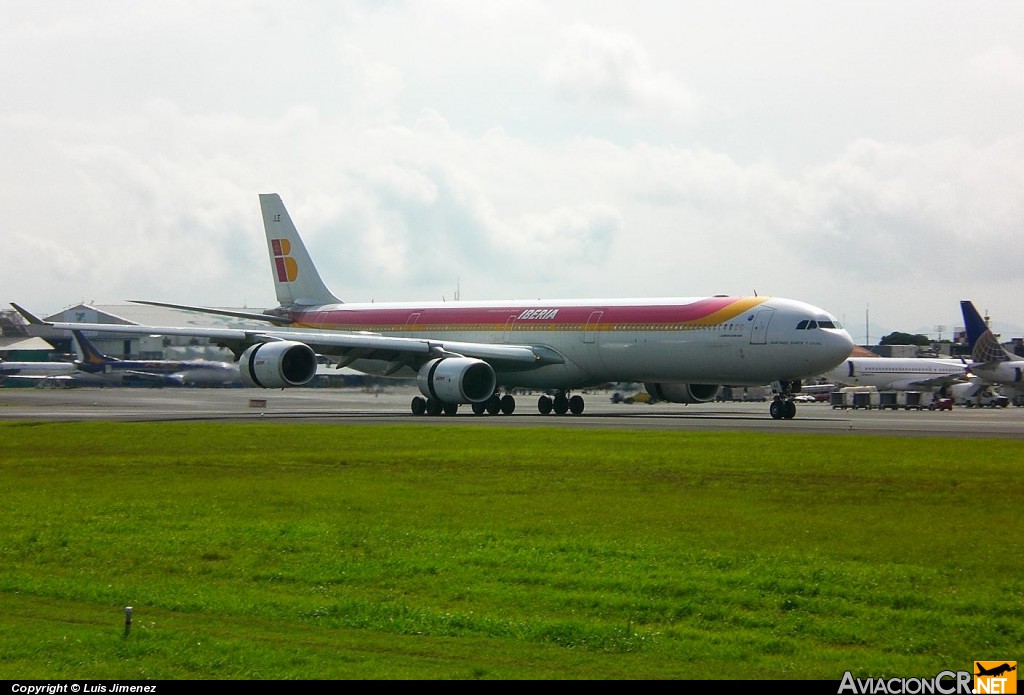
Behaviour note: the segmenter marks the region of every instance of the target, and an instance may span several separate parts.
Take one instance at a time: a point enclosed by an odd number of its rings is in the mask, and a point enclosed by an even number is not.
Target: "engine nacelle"
[[[721,389],[721,385],[709,384],[659,383],[645,383],[645,388],[650,395],[657,400],[675,403],[703,403],[711,401],[716,398]]]
[[[418,372],[417,381],[420,392],[426,397],[440,402],[459,403],[484,402],[494,394],[496,389],[496,376],[492,367],[482,360],[460,357],[434,359],[426,363]]]
[[[243,381],[246,385],[264,388],[278,388],[302,386],[312,381],[316,374],[317,362],[315,353],[307,344],[294,341],[273,341],[255,344],[244,352],[239,360],[239,367]]]

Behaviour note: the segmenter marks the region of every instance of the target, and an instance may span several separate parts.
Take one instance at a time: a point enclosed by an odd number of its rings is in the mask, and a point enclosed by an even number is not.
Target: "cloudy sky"
[[[0,12],[0,131],[3,201],[0,297],[46,315],[80,302],[113,303],[142,299],[222,306],[274,306],[257,194],[280,193],[330,288],[345,301],[466,299],[752,294],[792,297],[820,305],[844,321],[857,342],[899,329],[945,336],[962,323],[958,300],[969,299],[1010,331],[1024,331],[1024,3],[1014,0],[735,2],[724,0],[661,2],[470,0],[343,2],[6,2]]]

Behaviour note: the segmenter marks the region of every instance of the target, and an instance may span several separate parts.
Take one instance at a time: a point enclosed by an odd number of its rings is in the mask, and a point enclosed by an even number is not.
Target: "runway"
[[[611,403],[610,392],[585,393],[586,409],[582,415],[541,415],[536,408],[536,395],[518,396],[514,415],[477,416],[465,405],[456,416],[414,416],[408,407],[415,390],[393,389],[378,392],[340,388],[306,388],[283,390],[119,387],[58,389],[30,388],[0,388],[0,421],[123,421],[312,422],[329,424],[456,425],[518,427],[601,428],[646,430],[737,431],[931,437],[1024,439],[1024,408],[956,408],[951,411],[834,410],[828,403],[799,404],[794,420],[772,420],[765,402],[719,402],[703,404],[639,404]]]

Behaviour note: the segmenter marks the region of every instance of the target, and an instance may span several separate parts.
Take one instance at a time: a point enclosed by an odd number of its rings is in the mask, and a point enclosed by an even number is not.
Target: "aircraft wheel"
[[[569,410],[569,402],[565,395],[560,394],[555,397],[553,405],[554,412],[558,415],[564,415]]]
[[[783,419],[792,419],[795,417],[797,409],[794,401],[788,400],[783,402]]]
[[[486,414],[486,402],[473,402],[472,405],[472,409],[474,414],[479,416]]]
[[[505,394],[500,400],[500,409],[502,414],[507,415],[511,415],[515,409],[515,400],[513,396],[509,394]]]
[[[426,413],[431,416],[436,416],[441,414],[442,410],[442,404],[438,401],[434,399],[428,399],[427,402]]]
[[[580,395],[575,395],[569,399],[568,406],[570,412],[574,415],[579,415],[583,412],[585,405],[584,399]]]
[[[541,395],[538,400],[538,408],[539,412],[543,415],[548,415],[552,410],[552,399],[546,395]]]
[[[422,415],[425,413],[427,404],[426,399],[420,396],[416,396],[412,399],[411,406],[411,410],[414,415]]]
[[[769,412],[772,418],[777,420],[782,419],[783,415],[783,408],[782,401],[778,400],[773,400],[770,406]]]
[[[490,397],[486,402],[486,410],[489,415],[497,415],[500,411],[501,405],[499,397],[495,394]]]
[[[448,416],[453,416],[457,414],[459,407],[459,403],[451,402],[445,402],[442,407],[444,414]]]

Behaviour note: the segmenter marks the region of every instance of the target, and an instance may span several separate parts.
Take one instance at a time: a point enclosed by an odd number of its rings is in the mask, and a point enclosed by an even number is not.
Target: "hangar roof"
[[[12,337],[0,337],[0,352],[29,351],[42,351],[49,352],[55,348],[45,340],[38,337],[14,336]]]

